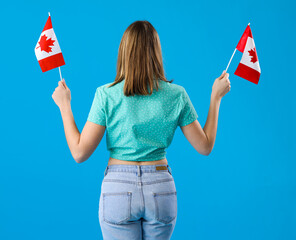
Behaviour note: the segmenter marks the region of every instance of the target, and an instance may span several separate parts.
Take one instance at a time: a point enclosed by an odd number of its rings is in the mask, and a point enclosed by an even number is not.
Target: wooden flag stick
[[[60,66],[59,69],[60,78],[62,81],[62,76]]]
[[[235,49],[231,57],[226,69],[225,72],[227,72],[227,70],[230,64],[235,53],[237,49],[235,47]]]
[[[231,57],[226,69],[225,72],[227,72],[229,66],[235,53],[237,49],[235,47],[235,49]],[[250,25],[250,23],[247,24]]]

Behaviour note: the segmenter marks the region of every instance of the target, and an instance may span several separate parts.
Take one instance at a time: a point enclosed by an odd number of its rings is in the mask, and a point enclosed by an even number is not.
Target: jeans
[[[101,187],[98,216],[101,229],[104,240],[169,240],[173,232],[176,223],[177,215],[177,194],[174,180],[169,165],[159,164],[157,165],[110,165],[106,167],[103,181]],[[169,169],[162,169],[155,166],[165,166]]]

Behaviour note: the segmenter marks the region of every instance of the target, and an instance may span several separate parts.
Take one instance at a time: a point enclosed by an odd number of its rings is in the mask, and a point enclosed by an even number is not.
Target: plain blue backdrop
[[[67,64],[60,69],[72,93],[72,109],[78,129],[82,131],[97,87],[114,80],[116,72],[116,63],[119,44],[124,31],[135,20],[149,20],[159,33],[167,78],[185,87],[198,114],[200,123],[203,127],[207,118],[212,84],[226,67],[232,53],[246,26],[250,21],[262,72],[258,86],[233,74],[243,54],[237,52],[229,68],[231,90],[221,101],[216,142],[212,154],[204,156],[195,151],[178,128],[166,155],[173,172],[178,193],[178,217],[172,239],[235,240],[296,239],[296,222],[295,93],[295,13],[296,5],[294,1],[162,1],[21,1],[1,3],[0,17],[1,35],[0,41],[1,51],[0,67],[1,71],[0,118],[1,133],[0,172],[0,240],[102,239],[97,215],[101,182],[109,156],[106,149],[105,136],[93,155],[85,163],[77,164],[72,157],[66,141],[60,113],[51,96],[59,80],[58,68],[42,73],[34,53],[35,46],[50,12],[52,17],[53,26]]]

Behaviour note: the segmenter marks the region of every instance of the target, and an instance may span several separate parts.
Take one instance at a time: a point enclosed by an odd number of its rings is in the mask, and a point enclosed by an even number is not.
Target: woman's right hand
[[[231,87],[230,88],[229,74],[225,72],[225,69],[222,74],[216,79],[212,87],[212,96],[218,99],[219,100],[221,100],[224,95],[228,92],[229,92]]]

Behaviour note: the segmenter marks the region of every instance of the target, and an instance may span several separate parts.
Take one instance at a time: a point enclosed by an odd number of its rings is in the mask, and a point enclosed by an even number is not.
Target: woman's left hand
[[[64,79],[58,82],[58,87],[56,87],[54,92],[52,95],[52,97],[55,102],[59,108],[63,107],[65,105],[70,104],[71,98],[71,94],[70,90],[66,84]]]

